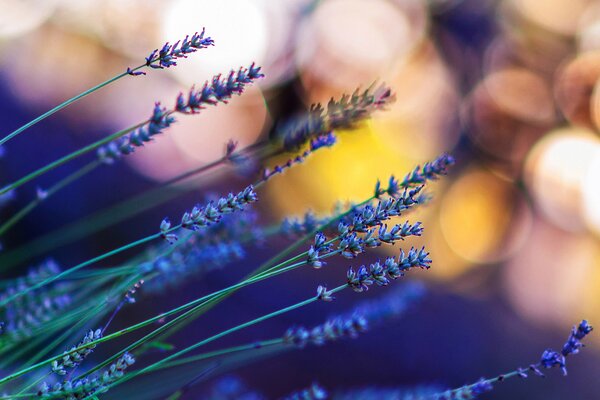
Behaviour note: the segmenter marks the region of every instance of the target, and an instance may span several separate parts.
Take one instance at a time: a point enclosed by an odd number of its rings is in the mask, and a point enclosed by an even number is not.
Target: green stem
[[[100,161],[96,160],[87,164],[58,182],[47,190],[44,197],[38,197],[33,200],[15,214],[8,220],[1,225],[0,226],[0,235],[4,234],[9,229],[27,215],[38,205],[61,189],[73,182],[89,173],[98,167],[101,163]]]
[[[124,72],[109,79],[63,102],[50,110],[27,123],[9,134],[0,140],[0,145],[2,145],[27,129],[78,100],[128,75],[128,73]],[[135,71],[146,66],[144,64],[132,69]]]
[[[166,369],[212,358],[250,350],[254,350],[284,344],[284,340],[280,338],[273,339],[250,343],[218,350],[188,357],[159,366],[156,370]]]
[[[85,267],[130,249],[141,245],[161,237],[161,233],[157,233],[146,237],[123,246],[81,263],[67,270],[61,272],[19,292],[7,297],[0,302],[0,307],[4,306],[15,299],[24,295],[32,291],[49,284],[55,281],[63,278],[72,273]],[[172,228],[172,230],[179,228],[179,226]]]
[[[65,245],[139,214],[147,210],[171,200],[176,197],[195,189],[191,187],[169,188],[180,182],[202,173],[207,172],[224,163],[227,159],[221,158],[213,162],[183,173],[153,188],[122,202],[92,214],[83,219],[62,227],[56,232],[51,232],[22,246],[15,250],[10,251],[0,257],[0,269],[6,270],[29,258],[37,256],[59,246]],[[267,143],[262,142],[245,147],[239,152],[246,153],[263,151],[268,148]],[[269,151],[260,157],[268,157],[276,154]]]
[[[117,385],[125,382],[145,373],[151,372],[167,362],[179,357],[216,340],[246,328],[267,320],[294,310],[305,306],[319,300],[318,297],[314,296],[310,298],[295,304],[238,325],[234,327],[221,332],[181,350],[142,369],[123,376],[123,377],[107,387],[107,390]],[[346,283],[331,290],[330,293],[334,294],[348,287]],[[88,396],[82,400],[90,398],[92,396]]]
[[[25,176],[1,189],[0,190],[0,195],[17,188],[30,181],[64,164],[96,149],[103,145],[123,136],[132,131],[145,125],[150,120],[146,120],[142,122],[125,129],[119,131],[71,153]]]
[[[284,270],[276,271],[267,275],[262,275],[250,280],[240,282],[236,284],[204,296],[169,311],[156,316],[113,333],[91,342],[84,346],[78,347],[56,356],[47,359],[36,364],[18,371],[0,379],[0,385],[19,377],[38,368],[61,358],[66,355],[74,353],[90,346],[105,342],[135,331],[145,327],[158,321],[207,301],[212,297],[219,295],[228,291],[243,287],[279,274],[291,269],[289,266]],[[298,267],[299,265],[294,266]]]

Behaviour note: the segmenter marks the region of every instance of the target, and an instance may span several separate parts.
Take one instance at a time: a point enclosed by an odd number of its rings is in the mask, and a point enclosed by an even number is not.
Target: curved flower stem
[[[121,384],[138,376],[152,371],[164,364],[179,357],[216,340],[251,326],[294,310],[306,306],[320,299],[316,296],[292,305],[241,324],[221,332],[181,350],[150,365],[142,369],[123,376],[123,377],[107,387],[107,390],[119,384]],[[329,291],[329,293],[334,294],[348,287],[348,284],[344,284]],[[83,400],[91,398],[93,396],[86,396]]]
[[[145,327],[170,316],[181,312],[192,307],[202,307],[206,303],[214,297],[269,278],[281,274],[305,264],[306,262],[293,264],[279,270],[264,274],[258,275],[250,279],[242,281],[229,287],[225,288],[199,298],[166,312],[103,337],[84,346],[71,349],[70,350],[13,373],[1,379],[0,380],[0,385],[15,379],[32,371],[42,366],[46,365],[67,355],[77,352],[90,345],[95,345],[117,338]],[[156,329],[162,332],[165,325],[172,324],[174,320]],[[333,251],[330,255],[324,255],[323,258],[333,255]],[[193,313],[199,308],[194,308]],[[185,318],[192,314],[188,313]],[[155,332],[151,332],[148,336]]]
[[[136,129],[141,127],[150,121],[146,120],[142,122],[125,129],[121,130],[69,154],[37,170],[32,172],[16,181],[1,189],[0,190],[0,195],[17,188],[30,181],[66,163],[90,152],[98,148],[103,145],[121,137]]]
[[[226,348],[205,353],[194,356],[192,356],[158,366],[155,370],[165,369],[187,364],[212,358],[246,351],[261,349],[284,344],[284,338],[274,338],[274,339],[259,341]]]
[[[21,291],[7,297],[0,302],[0,307],[4,306],[15,299],[24,295],[30,292],[67,276],[76,271],[117,254],[149,242],[156,239],[161,238],[161,233],[155,233],[157,234],[150,235],[138,240],[105,253],[81,263],[67,270],[61,272]],[[171,229],[174,230],[180,227],[178,226]]]
[[[102,88],[107,86],[128,75],[128,72],[123,72],[77,95],[65,101],[48,111],[12,132],[0,140],[0,146],[18,135],[27,129],[41,121],[66,107],[80,99]],[[144,63],[130,71],[135,71],[145,67]]]
[[[185,187],[173,188],[175,184],[210,171],[228,162],[224,156],[213,162],[183,173],[131,198],[94,213],[82,219],[60,228],[28,243],[12,251],[8,251],[0,257],[0,270],[6,270],[13,267],[21,262],[57,247],[71,243],[93,233],[118,223],[171,200],[180,195],[192,191],[193,187]],[[240,152],[263,150],[266,144],[262,142],[260,148],[256,148],[256,144],[250,145]],[[0,235],[4,231],[0,229]]]
[[[66,186],[91,172],[102,164],[98,159],[87,164],[66,177],[62,179],[52,186],[45,192],[44,197],[38,197],[31,201],[0,226],[0,235],[4,234],[9,229],[32,211],[35,207],[54,194]]]

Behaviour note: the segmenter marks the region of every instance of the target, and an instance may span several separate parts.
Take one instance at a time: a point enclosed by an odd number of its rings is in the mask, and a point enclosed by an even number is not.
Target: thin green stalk
[[[207,172],[224,163],[227,159],[223,157],[213,162],[183,173],[144,192],[101,211],[96,212],[82,219],[60,228],[28,243],[15,250],[10,251],[0,256],[0,269],[5,270],[12,267],[23,261],[44,253],[54,248],[68,244],[120,222],[125,220],[173,199],[182,194],[193,190],[193,186],[173,188],[174,185],[202,173]],[[242,149],[241,152],[245,153],[265,150],[268,143],[260,142]],[[260,156],[269,157],[277,154],[277,150]]]
[[[157,233],[138,240],[125,245],[79,264],[54,276],[48,278],[11,296],[6,297],[4,300],[0,301],[0,307],[4,306],[15,299],[24,295],[25,294],[65,277],[72,273],[85,267],[130,249],[152,241],[161,237],[161,233]],[[170,230],[179,229],[178,225]]]
[[[0,195],[17,188],[30,181],[64,164],[96,149],[103,145],[123,136],[136,129],[141,127],[150,121],[146,120],[142,122],[125,129],[121,130],[71,153],[37,170],[32,172],[16,181],[1,189],[0,190]]]
[[[108,365],[114,361],[119,357],[126,352],[130,352],[169,329],[192,317],[195,317],[198,312],[203,310],[204,307],[211,304],[214,298],[218,299],[221,297],[241,288],[260,281],[280,274],[299,267],[306,264],[306,260],[298,263],[292,264],[278,270],[270,272],[269,274],[261,274],[246,280],[244,280],[237,284],[208,296],[201,302],[189,310],[170,321],[159,327],[113,355],[84,374],[78,377],[79,379],[92,373]],[[289,261],[279,264],[283,267]],[[322,257],[330,256],[334,254],[330,253]]]
[[[181,350],[150,365],[138,371],[127,374],[106,388],[107,390],[117,385],[128,381],[138,376],[152,371],[156,369],[160,366],[168,362],[216,340],[246,328],[267,320],[289,312],[305,306],[319,300],[316,296],[310,298],[295,304],[238,325],[234,327],[221,332]],[[332,295],[348,287],[348,284],[344,284],[329,291]],[[82,400],[92,397],[88,396]]]
[[[66,186],[96,169],[101,163],[98,159],[87,164],[66,177],[60,180],[46,191],[44,197],[37,197],[16,213],[0,226],[0,235],[4,234],[9,229],[32,211],[35,207],[54,194]]]
[[[174,367],[212,358],[251,350],[261,349],[284,344],[284,339],[280,338],[275,338],[273,339],[249,343],[218,350],[188,357],[167,363],[156,368],[156,370],[160,370]]]
[[[34,125],[71,104],[84,97],[128,75],[128,73],[124,72],[113,77],[65,101],[48,111],[12,132],[0,140],[0,146]],[[132,72],[142,68],[146,65],[144,64],[133,69]]]
[[[19,377],[38,368],[61,358],[65,355],[72,354],[85,348],[91,345],[95,345],[117,338],[145,327],[163,319],[178,313],[202,303],[214,296],[260,281],[279,274],[285,272],[282,270],[258,277],[254,279],[240,282],[236,284],[196,299],[176,308],[146,320],[105,336],[84,346],[79,347],[72,349],[67,352],[47,359],[36,364],[18,371],[0,379],[0,385]]]
[[[259,275],[252,279],[243,281],[224,289],[212,293],[178,307],[167,312],[141,322],[104,337],[91,343],[96,344],[113,339],[142,328],[159,320],[178,313],[202,303],[211,298],[245,286],[284,272],[290,269],[289,267],[280,271],[276,271]],[[25,374],[39,367],[49,363],[62,357],[62,353],[61,355],[50,358],[37,364],[14,373],[0,379],[0,385]],[[343,217],[353,210],[348,211],[328,221],[325,226],[337,219]],[[75,352],[82,349],[76,348],[67,353]],[[372,197],[360,204],[364,204],[374,198]]]

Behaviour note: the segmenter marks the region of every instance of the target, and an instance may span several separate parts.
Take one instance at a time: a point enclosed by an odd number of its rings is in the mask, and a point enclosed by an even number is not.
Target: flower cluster
[[[65,355],[62,359],[53,361],[52,364],[52,371],[59,375],[66,375],[67,372],[66,368],[74,368],[82,363],[88,355],[92,353],[96,346],[95,344],[88,344],[102,338],[102,331],[98,329],[96,330],[91,330],[87,332],[82,340],[77,345],[72,347]],[[77,348],[80,349],[74,352],[69,352]]]
[[[345,338],[355,338],[361,333],[365,332],[373,324],[379,324],[384,320],[388,320],[402,315],[410,304],[421,298],[424,292],[423,285],[415,283],[408,283],[380,299],[363,302],[348,313],[331,318],[325,322],[310,329],[300,326],[295,326],[288,329],[283,336],[284,342],[303,349],[307,344],[320,346],[330,342]]]
[[[175,118],[163,106],[162,108],[158,101],[155,105],[152,115],[146,124],[132,132],[131,134],[124,136],[98,148],[97,153],[98,158],[105,163],[110,164],[114,163],[120,157],[134,152],[136,147],[142,146],[147,142],[151,141],[155,135],[162,133],[164,129],[168,128],[171,124],[175,122]]]
[[[253,62],[248,68],[241,68],[237,71],[232,70],[225,79],[220,75],[214,76],[212,80],[205,83],[201,90],[197,90],[193,87],[189,92],[187,98],[180,92],[176,102],[175,110],[182,113],[196,113],[204,109],[208,105],[214,105],[220,102],[225,103],[235,94],[241,94],[244,90],[246,85],[250,84],[255,80],[264,76],[260,71],[261,67],[256,67]]]
[[[375,283],[380,286],[388,285],[390,279],[396,279],[403,276],[405,271],[415,268],[419,268],[428,269],[432,261],[428,258],[429,254],[422,248],[418,250],[412,247],[406,255],[402,249],[397,259],[393,257],[387,257],[383,263],[378,261],[372,264],[368,267],[364,266],[359,267],[357,271],[350,267],[347,273],[347,285],[357,292],[367,291],[369,287]]]
[[[312,139],[310,143],[310,151],[314,151],[320,148],[333,146],[337,140],[336,136],[332,131],[320,135]]]
[[[343,338],[355,338],[361,333],[368,329],[368,322],[363,316],[358,314],[347,318],[339,318],[331,319],[322,324],[316,326],[309,330],[303,327],[293,327],[288,329],[284,335],[284,339],[285,343],[292,344],[300,348],[304,347],[308,344],[319,346],[323,345],[328,342],[336,341]]]
[[[579,353],[579,349],[585,346],[580,342],[594,329],[586,320],[582,320],[578,325],[574,326],[560,353],[549,348],[543,352],[540,362],[536,364],[532,364],[527,368],[519,368],[507,374],[503,374],[491,379],[486,379],[482,378],[474,384],[470,385],[466,385],[457,389],[446,391],[427,398],[434,400],[449,400],[472,399],[483,393],[493,390],[492,382],[501,382],[511,377],[517,376],[523,378],[528,378],[528,372],[532,372],[537,375],[543,377],[544,375],[539,367],[550,368],[557,367],[561,368],[563,375],[567,374],[565,359],[568,355]]]
[[[368,88],[362,92],[356,91],[351,95],[344,95],[338,100],[330,99],[326,110],[319,104],[312,105],[306,114],[289,120],[277,129],[278,135],[282,140],[283,148],[288,151],[295,150],[312,140],[311,147],[329,146],[336,140],[332,132],[336,129],[353,129],[357,123],[367,118],[376,110],[380,110],[393,101],[394,97],[389,87],[382,85],[376,89]]]
[[[420,223],[411,224],[407,222],[403,224],[394,225],[389,231],[387,225],[383,223],[392,217],[401,215],[402,212],[417,204],[415,197],[422,188],[420,187],[411,190],[407,190],[399,197],[382,200],[374,207],[368,204],[361,207],[354,207],[354,215],[342,219],[338,225],[338,236],[329,242],[323,232],[318,232],[315,236],[314,243],[308,251],[307,263],[315,268],[319,268],[326,264],[323,259],[333,247],[333,242],[337,241],[335,253],[339,253],[346,258],[353,258],[364,252],[364,247],[371,248],[377,247],[384,243],[393,244],[398,240],[403,240],[408,236],[421,236],[423,229]]]
[[[541,356],[541,365],[546,368],[551,368],[557,366],[561,368],[563,375],[567,375],[566,364],[566,357],[569,355],[578,353],[580,348],[584,346],[580,341],[594,329],[585,319],[579,325],[574,326],[560,353],[551,349],[546,349]]]
[[[319,300],[327,302],[333,301],[334,299],[332,291],[328,291],[326,287],[321,285],[320,284],[317,288],[317,294],[316,298]]]
[[[149,293],[161,291],[169,287],[175,287],[185,282],[191,277],[201,275],[215,269],[217,269],[236,261],[243,259],[245,252],[240,243],[234,241],[230,242],[223,242],[216,244],[208,244],[196,245],[192,239],[190,243],[183,246],[167,256],[158,258],[140,265],[139,270],[146,276],[154,276],[149,281],[146,288]]]
[[[149,253],[149,261],[144,262],[139,265],[139,272],[144,276],[153,277],[146,283],[145,288],[149,293],[161,291],[168,287],[175,287],[184,282],[191,277],[201,276],[206,273],[215,270],[242,259],[245,255],[244,245],[259,244],[263,242],[264,234],[263,229],[257,224],[258,216],[256,212],[251,209],[246,209],[243,213],[224,215],[220,223],[212,225],[183,240],[174,250],[166,255],[161,256],[162,248],[154,248]]]
[[[422,167],[418,166],[410,173],[406,175],[402,182],[399,185],[404,188],[417,186],[422,184],[429,180],[436,180],[439,176],[447,174],[447,168],[455,163],[454,159],[451,155],[443,154],[431,162],[425,163]]]
[[[185,212],[181,220],[181,227],[183,228],[197,231],[213,224],[220,222],[224,215],[243,210],[245,206],[257,201],[258,197],[252,185],[250,185],[236,195],[230,193],[225,197],[220,197],[216,202],[211,201],[204,206],[196,205],[191,212]]]
[[[380,181],[377,181],[375,188],[374,196],[378,198],[385,194],[394,197],[398,196],[402,191],[411,188],[418,187],[426,183],[427,181],[436,180],[441,176],[446,175],[450,166],[454,165],[455,161],[453,157],[447,154],[442,154],[432,161],[424,164],[423,167],[417,166],[413,171],[406,175],[400,183],[393,175],[389,179],[387,189],[383,189]]]
[[[289,236],[297,236],[307,234],[313,232],[322,225],[326,224],[329,220],[325,218],[318,218],[314,213],[310,212],[305,213],[302,219],[294,218],[286,218],[282,221],[281,228],[281,232]]]
[[[480,395],[487,392],[493,390],[493,385],[487,380],[482,377],[479,381],[474,384],[461,387],[457,389],[451,390],[436,394],[430,397],[433,400],[452,400],[475,399]]]
[[[364,387],[334,392],[332,397],[336,400],[354,400],[358,399],[363,400],[420,400],[431,399],[444,388],[444,387],[420,385],[422,386],[410,387]]]
[[[108,367],[105,371],[98,375],[73,381],[69,380],[61,383],[57,383],[51,387],[46,382],[42,383],[37,395],[42,398],[46,398],[70,400],[82,399],[92,395],[105,392],[111,384],[115,382],[123,376],[127,368],[134,364],[135,360],[131,354],[125,353],[116,361]]]
[[[284,396],[284,400],[323,400],[329,398],[327,393],[318,383],[314,383],[309,387],[304,389],[293,393],[285,397]]]
[[[18,297],[0,310],[0,320],[4,322],[4,330],[9,338],[16,341],[31,337],[41,325],[56,318],[73,303],[70,293],[70,284],[55,285],[43,287],[31,292],[27,295]],[[46,260],[37,267],[30,269],[29,273],[24,277],[19,278],[0,295],[0,300],[9,298],[18,293],[29,289],[34,285],[61,272],[59,265],[53,260]]]
[[[187,35],[182,41],[178,41],[172,45],[167,42],[161,49],[155,49],[146,59],[145,65],[155,69],[162,69],[177,65],[178,64],[174,61],[179,58],[187,58],[187,54],[193,53],[200,49],[203,49],[214,45],[214,41],[209,37],[204,37],[205,33],[204,28],[201,33],[196,32],[191,38]],[[138,75],[145,74],[142,72],[134,72],[132,69],[128,68],[127,72],[131,75]]]
[[[291,168],[293,166],[304,162],[305,158],[311,154],[311,151],[305,151],[305,152],[293,158],[288,160],[286,163],[279,165],[274,166],[272,169],[264,168],[261,175],[262,182],[266,182],[274,176],[283,173],[287,169]]]

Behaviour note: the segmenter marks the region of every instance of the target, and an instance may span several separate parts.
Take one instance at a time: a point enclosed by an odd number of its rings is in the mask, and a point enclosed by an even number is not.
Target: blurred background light
[[[368,84],[376,80],[386,80],[392,67],[403,61],[405,56],[419,43],[425,28],[425,11],[423,6],[415,6],[409,2],[392,2],[385,0],[330,0],[319,5],[311,16],[307,16],[300,29],[297,44],[297,62],[305,88],[310,92],[322,85],[337,88],[334,94],[346,91],[351,91],[358,86]]]
[[[574,59],[569,62],[558,72],[555,85],[555,91],[557,103],[563,114],[572,124],[590,129],[595,129],[592,112],[591,98],[594,91],[594,87],[600,76],[600,51],[590,52],[577,55]]]
[[[508,68],[496,71],[486,76],[482,82],[478,84],[470,96],[469,109],[466,122],[470,127],[469,133],[471,138],[476,145],[495,159],[505,161],[518,171],[525,156],[537,139],[551,127],[555,119],[555,113],[550,89],[542,78],[529,70],[522,68]]]
[[[504,0],[518,11],[521,17],[536,25],[540,28],[550,32],[565,36],[570,36],[575,34],[579,24],[580,19],[586,8],[594,0],[543,0],[543,10],[540,8],[541,4],[539,0]]]
[[[580,231],[586,227],[583,203],[584,186],[592,163],[600,157],[600,141],[597,136],[585,130],[574,128],[565,128],[553,132],[542,139],[533,149],[526,162],[525,177],[527,185],[535,201],[537,207],[545,217],[561,228],[571,231]],[[593,207],[600,207],[600,203]],[[592,186],[597,187],[598,182]]]
[[[236,69],[242,66],[247,66],[254,62],[259,66],[264,63],[268,45],[268,27],[264,1],[256,0],[232,0],[225,2],[206,0],[177,0],[172,2],[162,22],[162,37],[166,40],[172,42],[180,39],[205,27],[207,34],[215,39],[216,46],[203,50],[202,54],[181,62],[174,71],[178,80],[187,86],[207,79],[219,73],[228,73],[232,68]]]
[[[455,254],[471,263],[479,264],[497,262],[507,259],[524,244],[529,235],[532,218],[531,213],[521,193],[508,181],[501,179],[496,175],[479,168],[473,167],[463,173],[450,187],[442,199],[439,218],[441,230],[446,241],[450,248]]]
[[[57,0],[2,0],[0,3],[0,45],[5,40],[21,35],[38,27],[46,21],[52,14],[56,7]]]
[[[508,299],[525,318],[547,325],[570,324],[574,315],[599,315],[600,305],[597,294],[600,287],[600,272],[597,267],[600,260],[600,249],[596,240],[586,235],[567,232],[537,217],[533,226],[533,230],[527,241],[527,246],[523,246],[518,253],[511,258],[503,270],[504,283]]]

